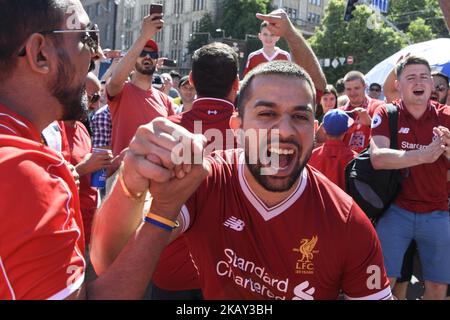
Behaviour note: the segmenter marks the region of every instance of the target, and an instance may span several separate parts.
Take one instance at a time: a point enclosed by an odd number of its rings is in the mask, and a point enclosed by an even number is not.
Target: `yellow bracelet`
[[[127,187],[123,179],[123,175],[122,170],[120,170],[118,178],[119,182],[121,186],[122,190],[128,198],[141,202],[143,200],[145,196],[145,192],[140,192],[136,194],[132,194]]]
[[[149,213],[145,216],[147,217],[169,226],[172,228],[176,228],[179,227],[179,222],[177,221],[173,221],[158,215],[151,213]]]

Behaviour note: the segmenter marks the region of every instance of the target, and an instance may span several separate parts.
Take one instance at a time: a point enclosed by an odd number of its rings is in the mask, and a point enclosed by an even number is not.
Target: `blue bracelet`
[[[152,224],[161,228],[167,231],[172,231],[174,228],[168,225],[161,222],[148,217],[146,217],[144,218],[145,222]]]

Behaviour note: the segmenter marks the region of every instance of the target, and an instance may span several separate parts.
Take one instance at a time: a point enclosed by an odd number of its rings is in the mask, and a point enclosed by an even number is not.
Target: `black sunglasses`
[[[446,85],[441,84],[439,85],[434,86],[434,90],[438,92],[444,92],[448,90],[449,89],[444,86]]]
[[[148,51],[145,50],[141,51],[140,55],[138,56],[142,58],[147,56],[148,54],[150,57],[150,58],[154,59],[154,60],[159,58],[158,52],[154,51]]]
[[[382,90],[378,88],[370,88],[369,91],[374,91],[379,92]]]
[[[97,102],[100,98],[100,94],[97,92],[95,93],[91,96],[88,96],[89,100],[90,103],[93,104]]]
[[[54,34],[75,33],[84,33],[82,36],[81,41],[83,44],[88,46],[94,53],[98,53],[99,45],[99,30],[97,24],[89,25],[86,29],[73,29],[57,30],[45,31],[37,32],[44,35],[49,34]],[[18,56],[26,56],[26,51],[25,47],[19,51]]]

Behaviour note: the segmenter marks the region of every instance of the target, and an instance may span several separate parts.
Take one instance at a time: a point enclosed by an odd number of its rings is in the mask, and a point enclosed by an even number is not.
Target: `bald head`
[[[99,92],[101,89],[101,83],[97,77],[96,75],[91,72],[89,72],[86,78],[86,90],[88,95],[91,95],[95,93],[95,92]]]

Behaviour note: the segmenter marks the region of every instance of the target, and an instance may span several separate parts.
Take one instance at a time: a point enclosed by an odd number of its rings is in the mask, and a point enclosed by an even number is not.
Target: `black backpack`
[[[397,169],[387,170],[378,170],[374,169],[370,160],[369,146],[365,149],[355,158],[348,163],[345,171],[346,187],[346,191],[355,201],[367,215],[374,225],[388,207],[394,200],[400,190],[402,177],[401,170]],[[397,149],[397,128],[398,112],[396,107],[389,103],[386,107],[388,112],[390,132],[390,149]]]

